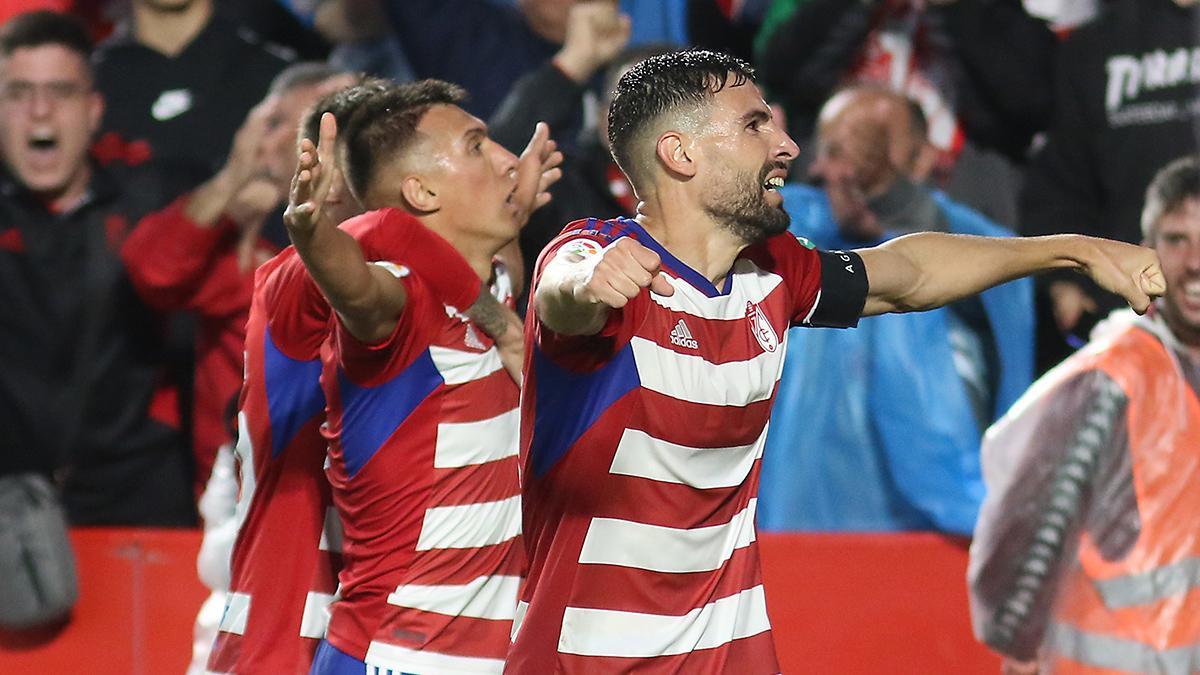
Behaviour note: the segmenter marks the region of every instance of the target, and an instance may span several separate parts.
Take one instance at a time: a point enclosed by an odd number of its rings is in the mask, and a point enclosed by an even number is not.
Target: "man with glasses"
[[[94,86],[87,30],[78,20],[47,11],[17,15],[0,27],[0,271],[0,453],[0,476],[31,473],[54,474],[64,489],[64,499],[71,521],[82,524],[181,525],[195,522],[175,392],[165,382],[158,318],[136,298],[116,252],[132,223],[170,198],[156,176],[101,170],[90,161],[87,151],[105,106]]]

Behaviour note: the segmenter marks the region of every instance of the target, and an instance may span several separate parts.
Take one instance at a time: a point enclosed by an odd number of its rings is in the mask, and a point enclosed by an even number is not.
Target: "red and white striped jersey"
[[[392,268],[405,282],[409,297],[395,332],[379,345],[363,345],[337,325],[322,381],[328,399],[329,477],[345,530],[341,599],[334,603],[328,639],[337,648],[374,666],[399,672],[500,672],[508,646],[517,593],[524,569],[517,452],[519,390],[502,365],[493,341],[455,308],[435,299],[420,272]]]
[[[236,516],[240,523],[231,563],[231,587],[207,671],[221,673],[260,672],[307,673],[318,640],[324,636],[328,605],[335,593],[340,562],[337,546],[340,530],[331,509],[328,485],[322,471],[326,445],[317,428],[323,420],[324,399],[319,386],[319,350],[328,332],[328,309],[293,250],[289,249],[262,266],[256,273],[254,296],[247,325],[246,373],[240,401],[237,453],[241,483]]]
[[[245,380],[240,398],[238,454],[241,486],[238,502],[239,531],[232,558],[230,595],[208,665],[209,672],[308,673],[317,642],[324,637],[341,567],[341,523],[334,508],[324,469],[327,443],[320,431],[326,404],[320,383],[322,348],[326,350],[331,328],[329,307],[293,248],[289,248],[258,269],[247,329]],[[452,248],[412,217],[393,208],[364,213],[341,226],[358,241],[366,259],[401,262],[437,275],[438,296],[468,303],[479,293],[479,280]]]
[[[818,252],[790,235],[778,235],[741,253],[721,290],[671,255],[632,220],[574,222],[544,252],[538,270],[564,245],[580,256],[596,255],[617,238],[628,236],[658,253],[675,293],[670,297],[645,292],[614,312],[596,336],[574,337],[555,334],[539,323],[532,303],[528,319],[521,445],[530,571],[521,598],[506,673],[586,672],[778,673],[767,614],[754,523],[760,464],[772,401],[782,369],[789,325],[855,325],[866,297],[866,275],[856,254]]]

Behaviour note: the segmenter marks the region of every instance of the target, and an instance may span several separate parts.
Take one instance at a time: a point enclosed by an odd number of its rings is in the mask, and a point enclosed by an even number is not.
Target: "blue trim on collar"
[[[730,294],[733,279],[732,268],[726,277],[723,290],[718,290],[710,280],[678,259],[647,233],[637,221],[623,217],[617,219],[628,231],[634,234],[637,241],[658,254],[662,260],[664,266],[675,272],[685,281],[708,297],[718,297]]]

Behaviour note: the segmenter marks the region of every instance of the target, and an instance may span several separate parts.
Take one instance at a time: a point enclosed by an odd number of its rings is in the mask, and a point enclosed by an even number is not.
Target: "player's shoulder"
[[[552,255],[561,250],[568,253],[574,253],[584,257],[598,253],[605,247],[622,237],[635,235],[637,228],[635,221],[625,218],[606,219],[592,218],[586,218],[573,221],[564,227],[561,231],[544,249],[539,261],[539,267]]]
[[[419,223],[416,217],[399,209],[389,207],[363,212],[342,222],[339,227],[348,233],[357,240],[386,238],[389,233],[389,228],[393,226],[402,226],[413,223]]]
[[[808,239],[790,232],[785,232],[768,238],[748,247],[741,252],[739,258],[751,260],[759,269],[766,271],[775,271],[787,266],[794,265],[798,262],[803,263],[815,260],[817,251],[816,245]]]
[[[627,218],[622,217],[611,219],[586,218],[574,221],[565,226],[559,235],[555,238],[554,243],[560,243],[575,239],[586,239],[595,241],[606,245],[622,237],[631,235],[638,229],[635,222]]]

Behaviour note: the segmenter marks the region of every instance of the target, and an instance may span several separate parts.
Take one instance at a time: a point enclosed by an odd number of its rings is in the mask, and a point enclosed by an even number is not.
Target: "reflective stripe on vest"
[[[1093,581],[1107,608],[1116,609],[1148,604],[1169,598],[1182,596],[1200,585],[1200,557],[1193,557],[1156,568],[1144,573]]]
[[[1092,667],[1152,675],[1189,675],[1200,670],[1200,643],[1158,651],[1148,644],[1096,633],[1088,633],[1066,624],[1054,624],[1051,637],[1053,648],[1061,657]]]

